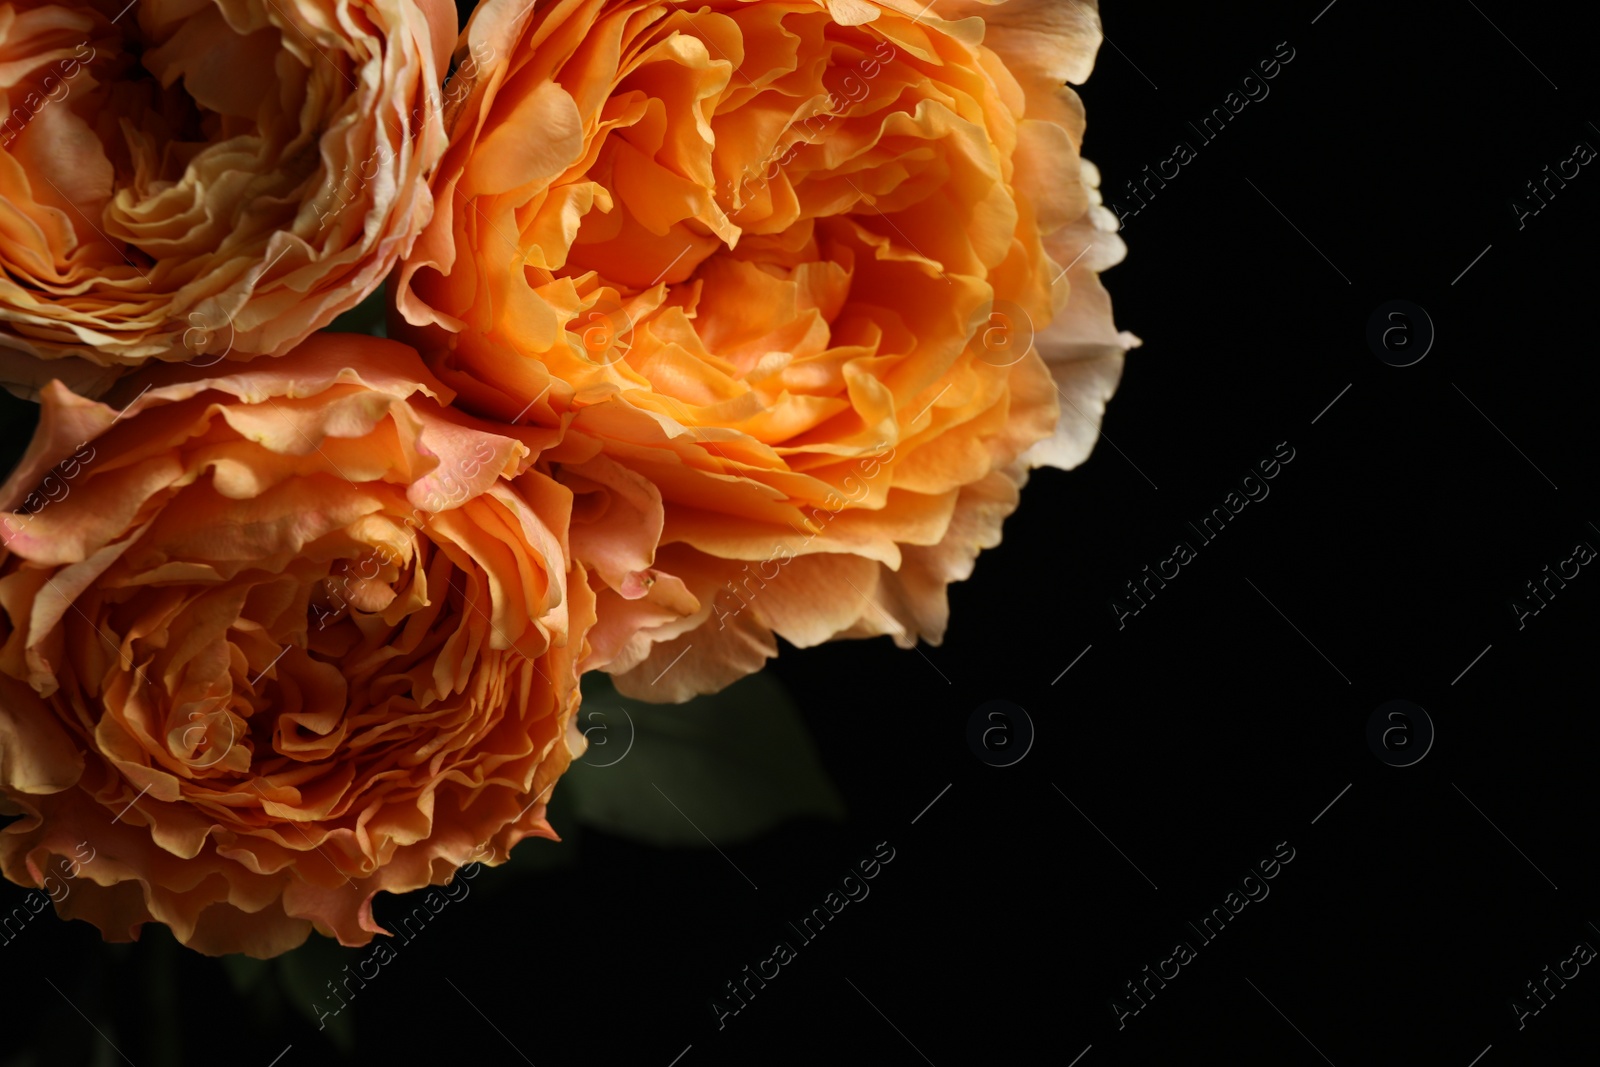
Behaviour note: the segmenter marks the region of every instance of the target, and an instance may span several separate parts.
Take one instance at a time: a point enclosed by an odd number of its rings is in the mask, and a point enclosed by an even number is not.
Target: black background
[[[1130,257],[1105,275],[1121,326],[1141,336],[1093,457],[1077,472],[1038,472],[997,548],[954,593],[949,639],[919,655],[877,640],[784,654],[771,668],[793,691],[850,813],[845,823],[795,822],[751,846],[664,852],[584,830],[577,865],[448,910],[352,1007],[361,1062],[733,1064],[1006,1063],[1543,1064],[1592,1059],[1600,980],[1589,965],[1520,1030],[1510,1001],[1583,941],[1600,946],[1594,838],[1596,566],[1588,566],[1520,630],[1509,601],[1583,540],[1600,548],[1594,457],[1593,250],[1600,177],[1591,163],[1520,229],[1510,202],[1582,140],[1600,148],[1590,34],[1505,0],[1418,5],[1315,0],[1285,4],[1106,6],[1107,43],[1083,95],[1090,120],[1084,153],[1101,167],[1108,200],[1182,138],[1199,153],[1123,230]],[[187,953],[152,925],[139,945],[104,947],[89,926],[53,923],[0,950],[10,1044],[46,1049],[29,1062],[119,1062],[59,992],[106,1005],[98,1024],[132,1063],[229,1061],[286,1067],[341,1058],[315,1026],[239,999],[215,962]],[[709,1002],[881,840],[897,853],[870,889],[720,1030]],[[1365,735],[1372,709],[1397,697],[1425,707],[1437,734],[1424,760],[1401,769],[1379,761]],[[1427,358],[1404,369],[1382,363],[1365,340],[1370,314],[1394,298],[1423,306],[1438,333]],[[1027,757],[1006,769],[985,765],[967,744],[968,716],[991,698],[1023,706],[1037,733]],[[1282,441],[1296,457],[1209,546],[1186,530]],[[1187,129],[1286,40],[1296,56],[1210,145]],[[1295,856],[1211,945],[1188,930],[1282,841]],[[1184,538],[1200,552],[1121,630],[1110,600]],[[1111,1002],[1182,939],[1198,956],[1120,1029]]]

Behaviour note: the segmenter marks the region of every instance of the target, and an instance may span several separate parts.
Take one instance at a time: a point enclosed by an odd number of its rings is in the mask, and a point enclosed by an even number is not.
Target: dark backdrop
[[[1592,254],[1600,181],[1591,164],[1535,203],[1523,186],[1599,140],[1591,38],[1523,4],[1311,2],[1242,5],[1107,5],[1108,42],[1083,93],[1090,118],[1085,150],[1126,212],[1127,261],[1107,274],[1120,325],[1141,335],[1093,456],[1079,471],[1037,473],[998,547],[953,594],[953,625],[942,647],[900,653],[883,640],[783,655],[772,669],[796,697],[849,815],[790,823],[759,842],[723,850],[658,850],[585,829],[576,863],[448,911],[351,1009],[360,1061],[649,1064],[1012,1063],[1546,1064],[1588,1046],[1600,1008],[1600,981],[1573,946],[1600,943],[1594,852],[1596,731],[1593,642],[1600,580],[1587,565],[1537,607],[1523,587],[1600,537],[1593,455]],[[312,1024],[233,991],[219,965],[181,951],[153,927],[138,946],[104,948],[90,928],[54,923],[0,950],[11,1032],[72,1062],[119,1062],[44,978],[103,1007],[96,1020],[131,1061],[269,1064],[333,1062],[340,1054]],[[882,841],[896,857],[821,935],[720,1029],[710,1001]],[[1026,756],[1007,768],[985,764],[969,741],[970,716],[991,699],[1024,709],[1034,735]],[[1210,144],[1191,129],[1283,42],[1294,55]],[[1210,544],[1191,531],[1261,461],[1294,454]],[[1137,213],[1123,183],[1163,164],[1181,139],[1196,153]],[[1196,555],[1139,607],[1124,591],[1182,539]],[[1408,300],[1388,339],[1391,362],[1427,348],[1420,363],[1393,367],[1368,340],[1375,310]],[[1211,942],[1190,926],[1231,902],[1239,911]],[[990,746],[1021,745],[1029,728],[1014,710]],[[1576,968],[1542,988],[1543,1011],[1523,984]]]

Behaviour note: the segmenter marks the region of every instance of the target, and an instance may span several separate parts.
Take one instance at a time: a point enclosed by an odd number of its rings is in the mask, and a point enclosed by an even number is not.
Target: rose
[[[331,0],[248,0],[179,6],[160,0],[139,0],[126,10],[85,0],[63,0],[14,12],[0,26],[0,126],[0,189],[13,222],[0,235],[0,383],[30,393],[53,377],[96,396],[128,368],[150,360],[213,362],[284,353],[377,289],[433,210],[427,179],[444,146],[441,83],[456,30],[455,9],[447,0],[366,0],[355,10]]]
[[[399,327],[473,410],[496,418],[565,427],[571,459],[552,468],[583,499],[573,523],[573,551],[592,566],[600,607],[592,664],[614,672],[621,692],[646,699],[687,699],[761,667],[781,636],[800,647],[844,636],[891,635],[903,646],[940,641],[948,621],[947,584],[970,575],[978,550],[995,545],[1032,465],[1076,466],[1089,454],[1133,336],[1117,332],[1097,274],[1122,256],[1115,220],[1100,204],[1095,169],[1079,158],[1083,108],[1065,81],[1086,78],[1100,37],[1095,5],[1074,0],[842,0],[644,7],[619,0],[488,0],[476,10],[461,43],[499,56],[469,84],[434,183],[440,207],[398,274]],[[624,313],[628,347],[593,359],[583,328],[596,308]],[[624,561],[607,540],[640,525],[660,530],[658,551]]]
[[[168,924],[180,941],[204,952],[269,956],[299,944],[312,928],[357,946],[381,931],[370,912],[373,895],[444,884],[470,859],[498,863],[523,836],[553,837],[543,802],[583,740],[572,723],[593,603],[583,568],[567,564],[570,494],[534,465],[556,434],[489,426],[448,406],[453,397],[404,345],[373,338],[323,334],[278,360],[257,361],[233,374],[181,366],[151,367],[116,386],[120,411],[48,383],[36,438],[0,495],[0,509],[12,510],[42,475],[87,440],[96,451],[62,499],[0,533],[0,809],[26,817],[0,831],[0,870],[23,885],[86,838],[99,854],[61,910],[123,941],[149,920]]]

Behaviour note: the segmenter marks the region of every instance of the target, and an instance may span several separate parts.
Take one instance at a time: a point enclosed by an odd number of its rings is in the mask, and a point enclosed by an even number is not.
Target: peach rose
[[[458,19],[450,0],[136,0],[64,0],[0,8],[0,383],[29,394],[53,377],[95,396],[127,368],[149,360],[236,359],[284,353],[377,288],[433,211],[427,180],[444,146],[441,89]]]
[[[995,545],[1032,466],[1072,467],[1086,459],[1134,336],[1117,331],[1098,274],[1124,255],[1092,165],[1079,158],[1084,112],[1068,82],[1086,79],[1101,37],[1095,4],[1078,0],[731,0],[711,5],[622,0],[486,0],[470,21],[460,46],[500,56],[467,84],[434,185],[441,207],[400,269],[396,312],[432,367],[479,413],[567,429],[567,445],[593,438],[598,454],[556,474],[577,496],[572,547],[592,568],[600,607],[592,663],[616,674],[620,691],[643,699],[680,700],[724,686],[777,654],[776,636],[802,647],[840,637],[891,635],[900,646],[940,642],[948,621],[947,585],[970,576],[979,550]],[[621,530],[658,529],[659,549],[630,559],[607,545]]]
[[[27,816],[0,831],[0,867],[12,882],[36,886],[53,862],[88,842],[96,854],[59,910],[123,941],[154,920],[200,952],[271,956],[301,943],[312,928],[355,946],[382,932],[370,911],[374,894],[445,884],[468,859],[497,864],[526,835],[554,838],[543,803],[584,740],[571,726],[593,601],[583,568],[568,569],[565,539],[572,494],[531,465],[555,435],[547,431],[494,429],[447,406],[452,396],[405,346],[375,338],[321,334],[285,357],[206,378],[190,367],[155,367],[117,385],[121,411],[47,384],[38,436],[0,495],[0,810]],[[37,486],[32,515],[12,510]]]

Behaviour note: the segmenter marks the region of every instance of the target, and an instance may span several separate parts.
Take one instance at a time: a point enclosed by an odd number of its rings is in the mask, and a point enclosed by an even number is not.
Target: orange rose
[[[441,207],[401,268],[396,307],[431,366],[480,413],[567,428],[568,442],[592,438],[603,455],[557,475],[601,517],[612,499],[637,521],[616,528],[660,527],[659,550],[625,570],[594,568],[600,607],[594,657],[632,697],[683,700],[761,668],[780,636],[801,647],[836,638],[890,634],[901,646],[940,641],[948,620],[947,585],[970,575],[978,550],[995,545],[1032,465],[1074,466],[1086,458],[1134,337],[1116,331],[1098,274],[1124,254],[1092,166],[1079,158],[1083,108],[1065,81],[1085,79],[1101,36],[1094,4],[1073,0],[723,0],[712,5],[605,0],[487,0],[475,13],[461,45],[502,57],[467,84],[434,185]],[[590,560],[608,536],[578,508],[573,551]]]
[[[151,359],[216,361],[284,353],[377,288],[433,211],[427,180],[444,146],[441,85],[457,19],[450,0],[242,0],[238,3],[66,0],[0,8],[0,381],[26,393],[54,377],[95,396],[128,367]]]
[[[593,602],[583,569],[568,570],[565,539],[572,494],[530,465],[554,434],[491,428],[445,405],[453,398],[406,347],[380,339],[322,334],[282,359],[256,362],[235,375],[203,377],[187,366],[152,369],[119,384],[120,412],[47,384],[38,436],[0,495],[0,810],[27,816],[0,832],[0,867],[11,881],[30,886],[86,841],[94,851],[59,910],[123,941],[154,920],[199,951],[269,956],[300,944],[312,928],[355,946],[382,932],[370,912],[374,894],[445,884],[468,859],[498,864],[524,836],[555,837],[543,814],[551,788],[584,742],[570,727]],[[32,488],[31,514],[13,511]]]

